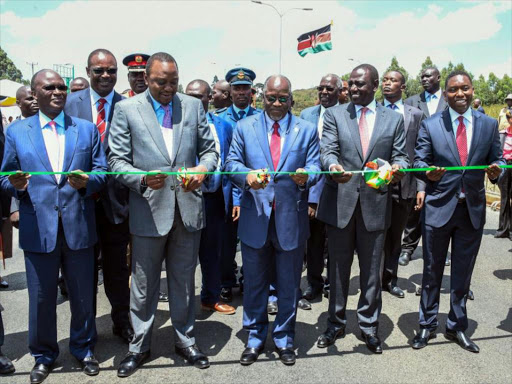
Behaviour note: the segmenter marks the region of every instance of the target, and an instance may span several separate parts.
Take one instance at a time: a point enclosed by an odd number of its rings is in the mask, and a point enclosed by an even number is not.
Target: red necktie
[[[463,116],[458,116],[459,123],[456,135],[456,142],[459,154],[460,159],[462,166],[466,165],[468,155],[467,140],[466,126],[464,124],[463,120],[464,120]]]
[[[101,142],[103,142],[105,137],[106,124],[105,117],[105,107],[106,101],[103,97],[98,100],[97,113],[97,118],[96,125],[100,135]]]
[[[272,132],[270,147],[272,159],[274,167],[274,170],[277,170],[277,167],[280,159],[281,143],[281,138],[279,132],[279,125],[276,121],[273,125],[273,134]]]
[[[359,122],[359,130],[363,154],[363,158],[366,158],[366,154],[368,147],[369,143],[368,132],[368,128],[366,119],[365,115],[368,110],[367,106],[360,109],[361,113],[361,114]]]

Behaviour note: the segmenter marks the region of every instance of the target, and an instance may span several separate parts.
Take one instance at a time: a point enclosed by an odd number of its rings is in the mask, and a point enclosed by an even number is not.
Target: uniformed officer
[[[122,95],[127,98],[132,97],[137,94],[144,92],[147,88],[144,78],[144,74],[146,67],[146,63],[150,56],[146,54],[135,53],[127,56],[123,59],[123,63],[128,69],[128,79],[131,89],[125,91]]]

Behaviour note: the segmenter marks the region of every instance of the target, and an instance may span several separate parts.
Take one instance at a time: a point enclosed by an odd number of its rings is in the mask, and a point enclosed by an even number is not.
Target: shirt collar
[[[111,105],[113,105],[112,104],[114,93],[116,91],[112,90],[107,96],[103,97],[98,94],[91,88],[90,89],[91,97],[93,101],[93,103],[95,106],[100,98],[101,98],[105,99],[108,104]]]
[[[375,114],[376,106],[376,102],[374,98],[371,103],[370,103],[366,106],[371,112]],[[363,108],[363,107],[364,106],[355,104],[356,112],[356,113],[360,112],[358,111]]]
[[[41,128],[43,129],[52,119],[50,118],[40,111],[38,112],[39,116],[39,120]],[[56,124],[63,128],[65,127],[64,111],[60,111],[62,112],[54,119],[53,120]]]
[[[384,99],[384,106],[386,107],[391,104],[394,104],[398,106],[403,106],[404,104],[403,105],[403,101],[404,100],[400,99],[394,103],[389,102],[387,99]]]
[[[163,108],[162,104],[155,100],[149,91],[148,92],[148,93],[152,101],[153,107],[156,112],[159,108]],[[172,111],[172,101],[168,104],[171,108]]]
[[[277,121],[280,127],[280,132],[285,132],[287,131],[283,131],[288,129],[289,113],[287,113],[281,120]],[[266,112],[264,112],[266,124],[268,132],[272,133],[273,132],[273,128],[272,128],[275,121],[270,118]]]
[[[238,116],[239,114],[239,112],[243,110],[244,111],[245,111],[244,117],[247,117],[249,111],[250,105],[248,105],[245,109],[241,109],[237,107],[233,104],[233,109]]]
[[[429,99],[427,98],[432,95],[436,95],[437,99],[440,100],[441,96],[441,89],[438,90],[438,91],[433,94],[432,94],[425,90],[425,99]]]
[[[468,108],[465,113],[461,115],[454,110],[450,107],[449,108],[449,112],[452,123],[454,123],[454,127],[457,123],[458,126],[458,121],[456,120],[460,117],[458,116],[463,116],[465,120],[471,124],[472,124],[472,112],[471,108]]]
[[[336,103],[336,104],[330,107],[326,108],[321,104],[320,105],[320,113],[322,116],[323,112],[324,114],[326,109],[335,107],[339,105],[339,102]]]

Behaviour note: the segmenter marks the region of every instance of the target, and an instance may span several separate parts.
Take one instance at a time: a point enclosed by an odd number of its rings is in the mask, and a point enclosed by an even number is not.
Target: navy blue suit
[[[122,329],[130,326],[129,317],[129,301],[130,297],[129,286],[129,278],[130,272],[127,261],[127,249],[130,239],[128,219],[128,201],[129,189],[109,175],[106,187],[102,189],[98,195],[95,207],[96,215],[96,224],[99,240],[95,248],[96,260],[101,262],[103,269],[105,292],[112,306],[111,316],[115,326]],[[69,94],[66,102],[65,113],[95,123],[93,119],[90,88]],[[112,120],[115,104],[124,98],[115,91],[107,121],[105,136],[102,146],[107,157],[110,151],[109,144],[110,124]]]
[[[19,243],[24,250],[29,298],[29,348],[37,363],[51,364],[57,357],[59,351],[57,343],[56,304],[58,273],[61,266],[68,289],[71,309],[70,352],[80,360],[92,353],[96,340],[93,299],[95,289],[93,279],[94,263],[93,246],[97,241],[94,206],[91,195],[100,191],[106,184],[106,175],[90,175],[86,188],[78,191],[71,187],[67,181],[67,176],[62,175],[59,183],[54,175],[32,175],[26,191],[17,191],[5,176],[0,177],[0,186],[3,191],[20,200]],[[7,132],[2,171],[52,171],[39,121],[39,113],[32,117],[16,122]],[[96,127],[91,123],[65,115],[65,150],[62,170],[106,171],[107,163]]]
[[[426,182],[426,195],[422,218],[424,267],[419,317],[421,328],[435,329],[438,325],[437,315],[439,308],[440,289],[448,248],[451,240],[450,310],[446,326],[448,330],[465,331],[468,325],[466,303],[473,269],[480,246],[485,220],[486,199],[484,182],[485,170],[447,171],[438,182],[429,181],[424,172],[416,175]],[[422,168],[434,165],[444,167],[461,165],[454,133],[458,128],[453,126],[448,109],[423,121],[419,133],[415,153],[414,168]],[[469,151],[466,165],[506,164],[502,157],[497,121],[477,111],[472,111],[473,127],[472,142],[467,144]],[[459,198],[463,190],[466,199]]]
[[[242,244],[242,256],[244,268],[244,328],[250,333],[247,347],[254,348],[259,347],[265,343],[268,327],[267,300],[272,268],[275,268],[277,293],[279,308],[274,324],[273,337],[275,345],[280,348],[293,348],[297,303],[300,297],[300,277],[305,244],[309,236],[309,228],[307,190],[318,181],[318,174],[310,174],[306,186],[298,187],[288,175],[274,175],[266,188],[257,190],[250,189],[246,182],[246,174],[230,175],[231,181],[242,190],[241,213],[238,234]],[[264,113],[241,120],[237,125],[225,168],[228,171],[247,172],[251,170],[267,168],[273,172],[274,168],[271,155]],[[276,171],[294,171],[299,168],[303,168],[307,171],[318,172],[320,168],[318,134],[315,126],[306,121],[289,114],[289,126],[279,128],[284,142]]]

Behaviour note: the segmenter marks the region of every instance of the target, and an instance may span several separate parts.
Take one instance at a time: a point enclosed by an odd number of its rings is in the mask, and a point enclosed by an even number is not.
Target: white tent
[[[2,79],[0,82],[0,107],[11,107],[16,105],[16,92],[23,84],[6,79]]]

